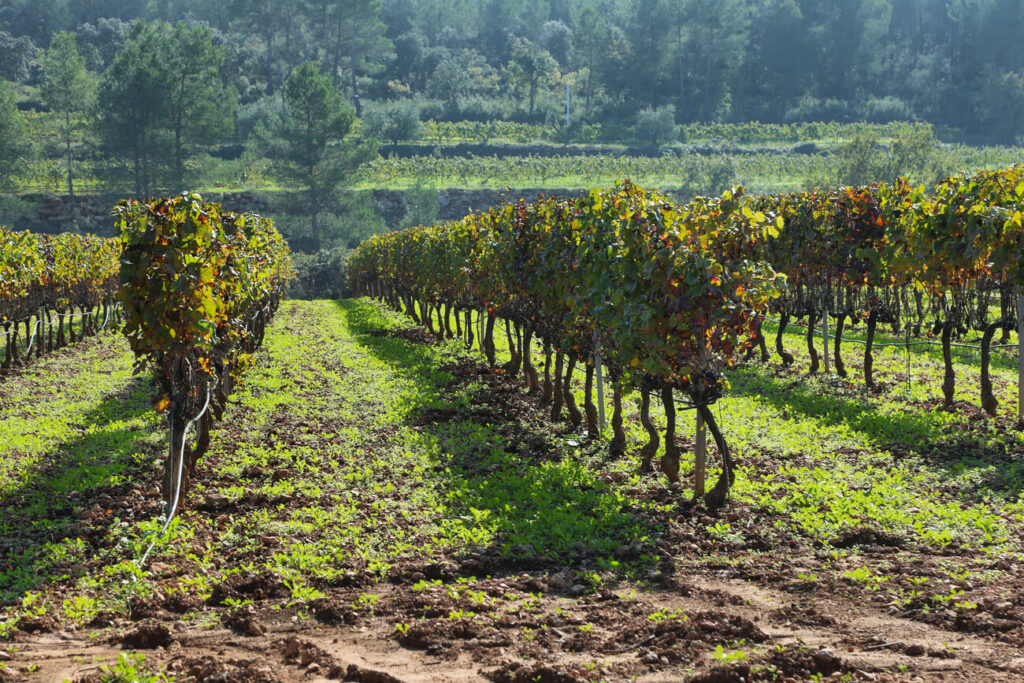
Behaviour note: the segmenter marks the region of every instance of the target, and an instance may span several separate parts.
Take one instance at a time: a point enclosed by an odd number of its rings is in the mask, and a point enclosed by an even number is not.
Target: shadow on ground
[[[424,352],[424,344],[441,344],[419,328],[394,326],[373,304],[355,299],[336,302],[357,342],[375,357],[389,364],[395,372],[415,383],[418,400],[408,406],[406,422],[441,444],[446,470],[440,474],[455,506],[468,520],[485,521],[496,528],[496,541],[486,551],[507,558],[504,565],[513,570],[548,564],[592,562],[609,569],[619,562],[648,563],[655,561],[652,540],[658,521],[627,503],[623,496],[595,476],[594,459],[605,455],[601,444],[571,450],[559,436],[563,426],[549,422],[538,406],[536,397],[527,395],[514,380],[454,351],[440,365],[436,354]]]
[[[23,483],[0,496],[0,595],[5,604],[20,598],[23,593],[56,583],[82,573],[82,565],[106,545],[113,525],[133,518],[137,512],[146,515],[159,514],[149,496],[141,495],[144,482],[156,479],[155,469],[146,465],[156,459],[151,429],[145,426],[111,426],[115,423],[129,422],[152,410],[149,400],[150,382],[147,375],[131,379],[122,389],[108,396],[84,416],[80,424],[82,435],[57,445],[24,475]]]

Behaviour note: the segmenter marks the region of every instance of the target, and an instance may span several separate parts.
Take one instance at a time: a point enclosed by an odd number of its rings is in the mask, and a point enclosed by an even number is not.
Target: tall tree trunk
[[[311,187],[309,190],[311,222],[311,235],[314,252],[319,252],[321,249],[321,244],[319,222],[319,215],[320,209],[318,199],[315,190]],[[312,170],[310,170],[310,177],[312,177]]]
[[[361,116],[362,111],[358,89],[356,69],[356,36],[357,34],[355,18],[353,14],[351,30],[350,55],[351,83],[353,94],[354,105],[357,117]]]
[[[75,202],[73,184],[72,159],[70,116],[70,111],[65,111],[65,127],[67,167],[67,174],[69,217],[73,217]]]
[[[679,84],[678,82],[679,91],[678,95],[679,101],[679,116],[681,121],[685,121],[686,113],[685,80],[684,61],[682,43],[682,23],[677,28],[677,67],[679,71]]]
[[[704,120],[710,120],[710,99],[711,77],[711,64],[712,62],[710,48],[706,57],[704,88],[704,100],[703,107],[704,111],[703,116]],[[714,44],[712,42],[708,44]]]

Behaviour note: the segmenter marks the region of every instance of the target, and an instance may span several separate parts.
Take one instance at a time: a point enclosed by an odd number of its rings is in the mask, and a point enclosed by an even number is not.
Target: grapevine
[[[290,254],[283,239],[269,220],[254,214],[239,215],[222,211],[219,205],[204,202],[199,195],[187,193],[151,202],[123,201],[116,207],[123,249],[121,261],[119,298],[125,311],[124,332],[137,359],[137,371],[151,365],[163,394],[159,407],[169,411],[170,455],[165,466],[164,497],[170,509],[179,504],[209,443],[212,420],[222,414],[236,378],[251,364],[252,354],[262,342],[266,324],[276,310],[291,273]],[[187,428],[197,422],[197,445],[191,449],[184,443]]]

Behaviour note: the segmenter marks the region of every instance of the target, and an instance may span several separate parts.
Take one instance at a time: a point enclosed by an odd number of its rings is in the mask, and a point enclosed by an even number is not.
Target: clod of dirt
[[[817,676],[827,677],[837,672],[847,673],[851,670],[847,663],[826,648],[813,653],[809,651],[789,648],[784,651],[773,650],[768,662],[773,670],[783,676],[807,679]]]
[[[831,541],[831,545],[837,548],[846,549],[856,546],[878,546],[896,548],[902,548],[906,543],[904,539],[894,534],[869,527],[862,526],[847,531]]]
[[[223,622],[226,626],[240,633],[252,636],[263,636],[267,631],[266,627],[260,622],[252,605],[246,605],[224,615]]]
[[[690,679],[688,683],[747,683],[750,679],[750,667],[745,665],[735,665],[730,667],[720,666],[716,667],[706,672],[697,675]]]
[[[227,495],[217,493],[213,493],[205,496],[203,500],[202,507],[209,511],[216,511],[223,510],[229,506],[231,502]]]
[[[58,625],[56,620],[52,616],[41,615],[43,616],[32,617],[24,616],[19,619],[16,624],[16,628],[25,633],[31,634],[38,633],[49,633],[55,631]]]
[[[118,616],[112,612],[108,611],[99,611],[86,626],[89,628],[97,629],[110,627],[116,624],[118,620]]]
[[[130,618],[134,621],[157,617],[161,607],[154,601],[137,597],[133,597],[128,600]]]
[[[344,624],[351,625],[355,624],[359,621],[359,617],[358,613],[346,604],[335,600],[321,599],[310,603],[316,618],[322,622],[331,625],[337,625]]]
[[[161,624],[143,624],[126,633],[119,638],[122,648],[129,649],[152,649],[169,646],[174,639],[167,625]]]
[[[288,589],[279,578],[269,574],[259,574],[257,575],[232,575],[227,581],[217,584],[213,587],[211,595],[206,604],[212,606],[223,606],[229,598],[237,599],[244,596],[259,600],[283,597],[289,594]]]
[[[435,619],[414,625],[396,639],[406,648],[436,651],[445,648],[452,640],[469,640],[477,637],[480,633],[479,629],[473,623],[460,620],[454,621],[443,619]]]
[[[395,338],[422,345],[432,345],[436,340],[426,329],[418,327],[411,327],[409,328],[387,329],[370,330],[366,333],[371,337]]]
[[[167,597],[163,602],[163,607],[172,613],[183,614],[195,608],[200,604],[200,600],[192,595],[181,593],[177,593]]]
[[[523,683],[527,682],[548,683],[578,683],[589,680],[582,668],[574,665],[552,666],[539,664],[530,666],[517,662],[513,662],[492,670],[482,672],[484,677],[495,683]]]
[[[384,672],[373,670],[362,669],[354,664],[352,664],[347,667],[344,678],[345,681],[355,681],[361,683],[403,683],[402,680]],[[334,669],[330,670],[333,674]]]
[[[828,627],[835,626],[837,622],[835,618],[829,615],[816,612],[813,608],[804,606],[790,605],[772,611],[768,616],[773,623],[784,624],[788,623],[808,627]]]
[[[269,667],[257,660],[219,660],[209,656],[202,656],[172,660],[167,666],[167,672],[200,682],[249,683],[276,683],[280,680]]]

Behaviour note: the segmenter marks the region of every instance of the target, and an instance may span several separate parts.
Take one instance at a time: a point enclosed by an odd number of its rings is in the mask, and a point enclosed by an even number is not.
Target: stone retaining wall
[[[38,205],[38,209],[16,224],[7,227],[43,233],[78,231],[110,236],[116,234],[111,208],[122,197],[113,195],[93,195],[76,197],[72,206],[67,197],[50,194],[28,194],[19,196],[22,200]],[[530,200],[542,192],[549,194],[578,194],[583,190],[541,190],[537,189],[485,190],[446,189],[438,192],[439,220],[445,221],[458,219],[471,212],[483,210],[506,201],[522,198]],[[207,199],[221,203],[227,210],[241,212],[273,213],[278,199],[284,202],[284,196],[276,197],[274,193],[235,192],[231,193],[212,193],[205,195]],[[390,228],[396,227],[406,213],[406,202],[403,190],[372,190],[371,197],[376,210]]]

